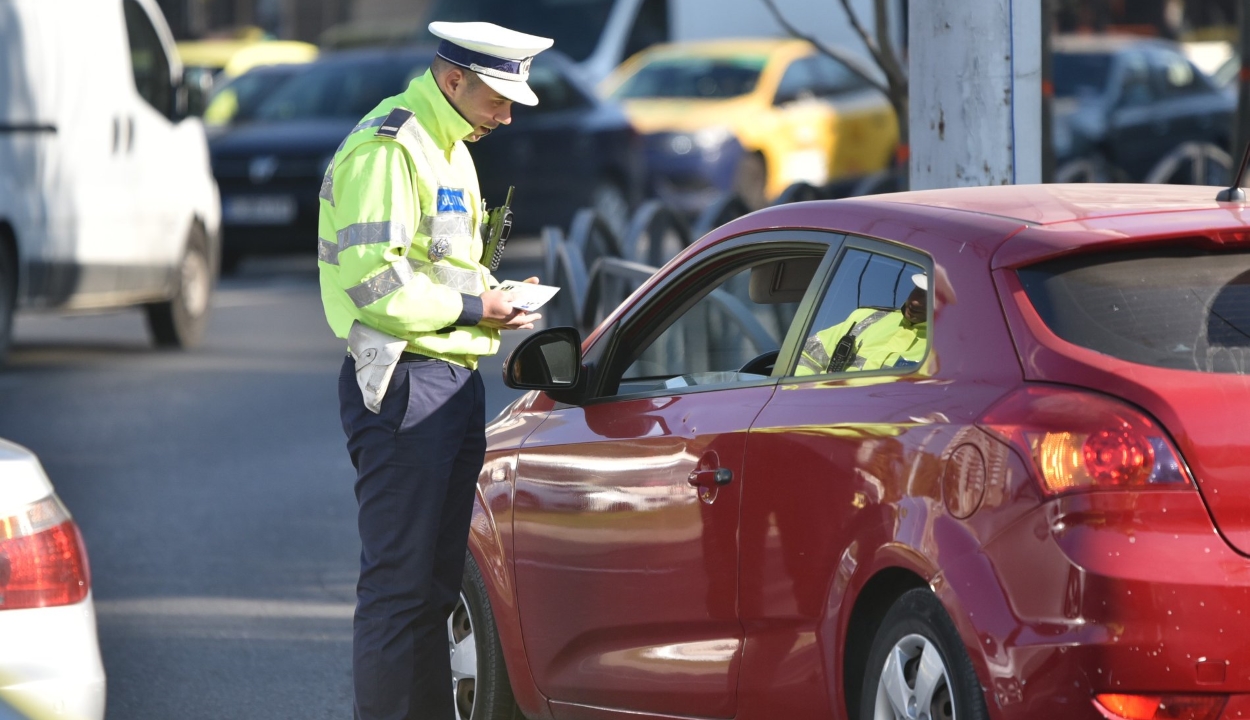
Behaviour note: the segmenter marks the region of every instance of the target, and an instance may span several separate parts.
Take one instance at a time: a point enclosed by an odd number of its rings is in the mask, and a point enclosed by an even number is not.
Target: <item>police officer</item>
[[[384,100],[347,135],[327,169],[320,194],[318,254],[322,299],[329,325],[349,346],[339,381],[341,417],[357,478],[358,522],[362,546],[353,646],[355,717],[361,720],[450,720],[455,717],[446,622],[459,596],[473,497],[485,450],[484,386],[476,369],[479,357],[497,352],[501,330],[531,328],[538,316],[515,309],[482,262],[484,208],[473,163],[463,142],[477,141],[511,119],[511,103],[538,104],[526,81],[532,56],[551,46],[553,41],[485,23],[433,23],[428,27],[442,41],[429,71],[412,81],[405,92]]]
[[[927,276],[918,272],[911,277],[915,287],[898,310],[880,310],[872,308],[861,308],[854,311],[843,322],[821,331],[807,340],[796,369],[796,375],[808,375],[833,372],[915,367],[924,356],[927,346]]]

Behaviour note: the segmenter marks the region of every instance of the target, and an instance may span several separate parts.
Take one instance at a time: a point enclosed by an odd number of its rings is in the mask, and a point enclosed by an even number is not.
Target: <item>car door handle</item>
[[[731,470],[727,468],[716,468],[705,470],[697,470],[690,473],[688,481],[691,486],[702,487],[724,486],[732,482],[733,474]]]

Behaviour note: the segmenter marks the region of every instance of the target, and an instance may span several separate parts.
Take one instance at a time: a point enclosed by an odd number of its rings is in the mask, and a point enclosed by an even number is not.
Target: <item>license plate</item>
[[[249,195],[228,197],[223,201],[223,222],[230,224],[274,225],[287,224],[294,220],[297,212],[297,204],[293,197],[284,195],[266,196]]]

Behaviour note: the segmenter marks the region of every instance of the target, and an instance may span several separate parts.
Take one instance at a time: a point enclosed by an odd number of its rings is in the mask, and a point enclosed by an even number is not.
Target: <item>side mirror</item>
[[[582,380],[583,370],[581,359],[581,338],[577,330],[571,327],[556,327],[540,331],[523,340],[505,360],[503,371],[505,385],[515,389],[534,389],[546,391],[568,391],[577,387]]]

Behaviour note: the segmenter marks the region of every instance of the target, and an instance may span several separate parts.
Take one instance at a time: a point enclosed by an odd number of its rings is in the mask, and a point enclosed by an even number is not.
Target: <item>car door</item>
[[[808,284],[828,245],[810,242],[782,244],[742,241],[692,259],[658,286],[591,348],[588,357],[594,368],[590,400],[580,406],[558,406],[521,447],[516,471],[514,528],[516,593],[527,658],[539,689],[550,698],[556,717],[578,717],[584,706],[671,716],[733,718],[744,636],[738,617],[738,528],[742,491],[749,481],[742,464],[747,428],[772,394],[771,357],[753,358],[780,348]]]
[[[848,317],[856,319],[848,332],[823,345],[830,354],[846,334],[868,338],[860,324],[879,314],[885,323],[916,289],[915,275],[931,275],[926,257],[898,246],[849,237],[807,328],[801,331],[803,353],[779,361],[780,386],[751,426],[744,460],[739,588],[741,614],[747,635],[740,691],[740,713],[753,717],[829,717],[835,715],[826,683],[838,672],[827,663],[838,655],[836,638],[828,635],[824,617],[837,614],[851,572],[882,539],[864,531],[885,526],[881,506],[909,493],[899,482],[911,476],[919,483],[931,482],[936,460],[914,450],[925,445],[923,437],[951,431],[928,407],[946,397],[945,387],[925,384],[928,317],[888,367],[830,370],[828,356],[815,367],[808,360],[822,354],[812,346],[822,329],[841,326]],[[920,509],[900,523],[923,523],[926,514]]]
[[[135,231],[131,241],[135,244],[134,275],[128,283],[160,286],[166,281],[167,269],[176,264],[183,242],[186,201],[179,193],[185,189],[184,180],[186,169],[175,166],[180,153],[175,135],[179,130],[173,119],[177,116],[176,91],[173,81],[170,47],[162,38],[163,23],[158,24],[146,3],[135,0],[123,0],[128,37],[134,89],[121,122],[122,142],[133,170],[135,209]]]

